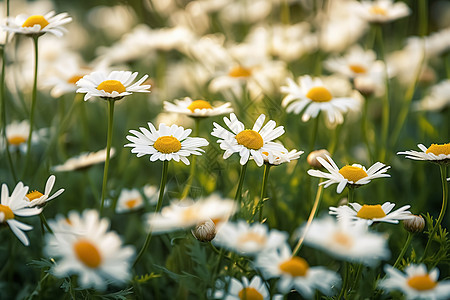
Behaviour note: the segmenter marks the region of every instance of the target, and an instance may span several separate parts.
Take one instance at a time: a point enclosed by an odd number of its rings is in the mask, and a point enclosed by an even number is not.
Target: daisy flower
[[[46,86],[51,87],[50,93],[52,97],[57,98],[61,97],[63,95],[76,92],[77,88],[78,88],[76,84],[77,82],[90,72],[90,70],[81,68],[78,64],[72,63],[66,63],[63,68],[59,67],[57,68],[58,76],[55,76],[55,74],[48,79],[45,84]]]
[[[134,134],[135,136],[128,135],[127,138],[131,143],[125,145],[125,147],[132,147],[134,148],[130,151],[137,154],[137,158],[149,154],[152,162],[157,160],[166,161],[174,160],[177,162],[181,161],[187,165],[191,164],[187,158],[189,155],[201,155],[205,151],[200,148],[209,144],[207,140],[203,138],[193,137],[188,137],[192,131],[176,125],[168,126],[162,123],[159,126],[157,131],[152,123],[148,122],[149,130],[143,127],[140,127],[140,131],[134,130],[130,130],[130,133]]]
[[[20,122],[14,121],[6,126],[6,138],[8,142],[10,151],[18,150],[23,153],[26,153],[27,149],[27,142],[29,135],[30,128],[30,124],[28,120],[24,120]],[[32,144],[36,144],[47,129],[42,129],[32,136]]]
[[[24,186],[22,182],[19,182],[14,189],[10,197],[9,193],[8,188],[6,184],[2,185],[1,193],[0,216],[0,224],[8,225],[11,230],[16,236],[25,246],[29,246],[29,241],[26,235],[23,231],[28,231],[34,228],[33,227],[18,221],[15,219],[16,215],[25,217],[37,215],[41,213],[42,209],[38,208],[32,208],[28,206],[29,202],[24,200],[25,197],[28,191],[28,187]]]
[[[226,114],[233,112],[233,110],[231,107],[231,103],[227,103],[214,107],[206,100],[193,100],[186,96],[183,100],[174,100],[174,103],[164,101],[164,110],[168,112],[178,113],[185,114],[191,117],[208,117]]]
[[[413,216],[410,211],[406,210],[410,208],[410,205],[406,205],[402,207],[395,211],[392,211],[395,205],[395,204],[388,202],[383,203],[385,204],[369,205],[361,205],[357,203],[348,203],[349,206],[345,205],[337,207],[330,207],[330,215],[336,215],[338,220],[342,220],[343,219],[355,221],[357,222],[360,221],[366,222],[369,227],[374,222],[385,222],[389,223],[398,224],[399,220],[404,220],[409,219]]]
[[[355,2],[355,13],[363,19],[369,22],[374,23],[385,23],[393,21],[410,15],[411,11],[407,5],[404,2],[398,1],[394,3],[392,0],[387,0],[367,1]]]
[[[154,205],[156,205],[158,201],[158,194],[159,188],[148,184],[143,187],[143,192],[149,203],[149,204]]]
[[[350,110],[358,110],[360,105],[357,99],[350,97],[335,97],[332,93],[331,86],[326,86],[321,78],[313,78],[307,75],[299,77],[298,84],[288,77],[287,86],[281,87],[281,91],[287,95],[282,102],[282,106],[285,107],[288,113],[292,112],[299,115],[303,110],[302,121],[305,122],[312,118],[316,118],[322,110],[326,114],[329,124],[341,124],[344,120],[342,115]]]
[[[106,218],[100,219],[98,212],[94,210],[85,210],[81,216],[76,212],[70,212],[68,218],[63,226],[55,221],[48,222],[53,229],[54,235],[46,235],[46,240],[45,253],[51,257],[56,257],[56,264],[52,270],[52,274],[58,277],[66,277],[74,274],[78,275],[79,285],[83,288],[88,288],[105,289],[107,283],[122,283],[129,279],[131,275],[130,268],[130,261],[134,255],[134,249],[130,246],[122,246],[122,242],[118,235],[112,231],[108,231],[109,227],[109,222]]]
[[[384,177],[390,177],[390,175],[384,173],[391,167],[379,162],[375,163],[368,169],[359,164],[347,165],[339,169],[330,156],[326,155],[326,160],[320,157],[316,158],[329,173],[323,172],[319,170],[307,170],[308,174],[312,176],[329,179],[319,184],[324,184],[326,188],[332,184],[337,183],[337,193],[341,193],[348,183],[351,187],[357,187],[369,183],[372,179]]]
[[[55,15],[54,10],[44,15],[30,15],[21,14],[15,17],[8,18],[7,23],[9,25],[3,26],[4,30],[14,33],[27,35],[34,36],[34,35],[39,36],[48,32],[53,34],[61,38],[66,31],[62,26],[72,21],[72,18],[66,13],[62,13]]]
[[[352,224],[349,222],[337,222],[334,218],[326,217],[326,218],[314,220],[311,224],[305,237],[305,243],[314,248],[322,249],[333,256],[346,261],[361,263],[370,266],[375,266],[380,260],[389,258],[390,254],[387,243],[386,237],[380,234],[369,232],[366,224],[360,223]],[[301,231],[305,230],[304,226]]]
[[[116,207],[116,213],[122,213],[131,211],[136,210],[144,206],[144,200],[140,192],[136,189],[122,189],[118,198],[117,204]]]
[[[240,282],[238,279],[229,277],[225,278],[225,282],[218,280],[216,283],[216,289],[214,293],[214,299],[233,300],[237,300],[246,299],[250,300],[255,299],[267,300],[274,299],[282,299],[282,295],[275,295],[271,299],[269,291],[264,281],[260,277],[256,275],[249,281],[247,277],[242,277],[242,280]]]
[[[267,251],[275,249],[286,243],[288,236],[287,232],[282,232],[275,229],[269,230],[266,224],[254,223],[249,225],[245,220],[241,220],[235,223],[227,222],[221,226],[213,243],[244,255],[253,255],[263,251]]]
[[[273,151],[269,152],[262,152],[262,155],[265,163],[267,163],[271,165],[279,165],[283,163],[287,163],[293,160],[295,160],[299,159],[301,155],[305,152],[303,151],[298,151],[294,149],[288,152]]]
[[[237,206],[235,200],[223,198],[215,194],[213,194],[205,198],[201,198],[195,202],[186,197],[183,201],[172,201],[170,205],[162,208],[161,213],[151,213],[147,215],[147,224],[149,225],[149,229],[154,233],[161,233],[188,228],[195,226],[211,219],[216,225],[220,222],[224,222],[237,211]]]
[[[261,114],[256,121],[252,129],[245,129],[244,124],[238,120],[235,114],[231,112],[230,118],[224,117],[224,121],[225,123],[231,131],[226,129],[214,122],[214,128],[211,134],[220,139],[216,142],[220,143],[220,148],[225,151],[223,158],[226,159],[236,152],[241,156],[240,163],[241,165],[245,165],[251,156],[253,158],[258,166],[262,166],[264,162],[263,155],[263,151],[268,153],[273,151],[288,152],[282,145],[272,141],[284,134],[284,127],[280,126],[276,127],[276,123],[272,120],[268,121],[264,127],[262,126],[265,120],[265,115]]]
[[[76,83],[79,88],[77,89],[76,93],[85,93],[84,99],[85,101],[95,96],[105,99],[121,100],[124,96],[130,95],[134,92],[141,92],[148,93],[151,86],[149,85],[141,85],[149,76],[145,75],[139,80],[133,84],[132,83],[136,78],[138,74],[137,72],[123,71],[112,71],[111,73],[107,74],[101,71],[97,71],[87,75],[86,75]]]
[[[93,165],[105,162],[106,158],[106,149],[95,152],[91,152],[83,153],[75,157],[69,158],[65,163],[61,165],[53,166],[51,169],[56,172],[61,172],[86,169]],[[115,153],[115,149],[111,147],[110,154],[111,158]]]
[[[312,298],[316,289],[329,297],[335,293],[334,288],[340,285],[340,279],[337,274],[322,267],[310,267],[306,260],[297,256],[292,256],[292,253],[287,244],[284,244],[281,248],[276,251],[262,252],[257,258],[254,264],[256,268],[261,270],[265,278],[281,278],[278,282],[278,290],[282,293],[286,294],[292,289],[298,291],[304,298]]]
[[[438,281],[439,274],[439,270],[435,268],[428,272],[426,266],[423,264],[418,265],[412,264],[405,268],[404,273],[388,265],[385,266],[384,269],[388,277],[378,283],[379,287],[386,291],[399,290],[406,296],[406,299],[432,299],[441,300],[447,299],[450,294],[450,280]]]
[[[415,150],[399,152],[398,151],[397,155],[406,155],[406,158],[417,160],[429,161],[438,163],[442,163],[447,164],[450,160],[450,143],[446,143],[444,144],[433,144],[428,148],[422,144],[418,144],[418,146],[422,152],[414,151]]]
[[[432,87],[430,93],[423,99],[419,102],[414,103],[415,105],[415,109],[421,111],[440,111],[444,109],[450,105],[450,78],[437,84]]]
[[[53,188],[56,178],[53,174],[48,179],[45,186],[44,194],[36,190],[26,194],[25,199],[29,201],[29,207],[34,207],[36,206],[41,207],[45,205],[45,203],[57,197],[64,192],[64,189],[60,189],[50,196],[50,194]]]

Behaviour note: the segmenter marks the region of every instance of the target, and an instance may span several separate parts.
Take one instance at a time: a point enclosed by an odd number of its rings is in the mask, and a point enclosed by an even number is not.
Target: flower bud
[[[319,157],[324,158],[322,159],[327,160],[326,156],[325,155],[331,156],[331,154],[325,149],[320,149],[322,150],[317,150],[313,151],[308,155],[307,160],[308,164],[313,168],[318,169],[323,168],[323,167],[319,161],[316,159]]]
[[[403,220],[403,225],[406,230],[412,233],[422,232],[425,226],[425,221],[422,216],[418,215],[412,215],[411,218]]]
[[[216,234],[216,227],[213,221],[212,220],[208,220],[199,224],[193,229],[191,231],[194,237],[198,240],[202,242],[209,242],[215,238]]]

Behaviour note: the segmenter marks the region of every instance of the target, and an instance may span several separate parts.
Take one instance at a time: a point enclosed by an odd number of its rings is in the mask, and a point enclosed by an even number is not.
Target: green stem
[[[340,300],[346,293],[349,278],[349,274],[350,264],[347,262],[345,262],[344,265],[344,278],[342,286],[342,288],[339,295],[337,299]],[[345,297],[344,298],[345,300]]]
[[[281,4],[281,10],[280,15],[282,25],[283,24],[290,24],[290,10],[288,0],[283,0]]]
[[[101,215],[103,211],[104,205],[105,195],[106,197],[107,181],[108,172],[110,157],[110,152],[112,140],[113,124],[114,110],[114,106],[115,100],[111,98],[112,99],[108,99],[108,108],[109,112],[108,117],[108,124],[106,157],[104,168],[103,180],[102,189],[101,199],[100,214]]]
[[[413,234],[409,232],[408,231],[408,236],[406,241],[398,257],[393,266],[393,268],[397,268],[406,252],[409,247],[410,243],[411,243]]]
[[[266,193],[267,185],[269,174],[270,169],[271,165],[267,163],[264,166],[264,171],[262,183],[260,198],[259,205],[259,222],[262,223],[263,221],[263,214],[264,198]]]
[[[28,137],[27,142],[27,153],[25,163],[24,171],[23,175],[25,175],[27,171],[29,165],[31,153],[31,147],[32,137],[34,125],[34,119],[37,97],[37,88],[38,66],[38,40],[39,36],[34,36],[33,35],[35,60],[34,77],[32,95],[32,99],[30,115],[30,128]]]
[[[191,189],[193,180],[194,180],[196,173],[196,165],[197,157],[196,155],[192,155],[192,159],[190,169],[190,173],[187,181],[181,196],[181,200],[185,199],[188,195]],[[197,137],[199,132],[199,126],[200,118],[194,118],[195,123],[194,128],[193,136]]]
[[[44,225],[40,227],[44,228],[45,227],[49,233],[53,234],[53,232],[51,228],[48,224],[43,212],[42,211],[39,215],[40,217],[41,225]]]
[[[361,124],[361,130],[364,142],[366,146],[367,150],[368,158],[369,158],[369,162],[373,162],[373,158],[370,146],[368,135],[368,118],[367,114],[368,106],[368,100],[370,99],[366,98],[364,104],[362,117]]]
[[[309,152],[307,153],[311,153],[314,149],[315,143],[317,136],[319,124],[319,122],[320,112],[314,120],[313,128],[311,138],[309,148]]]
[[[160,186],[158,202],[156,207],[155,212],[156,213],[160,212],[162,206],[163,198],[165,187],[167,181],[168,165],[168,161],[166,160],[164,161],[163,162],[163,166],[161,179]],[[150,232],[147,235],[146,239],[143,246],[140,251],[136,259],[133,264],[133,268],[135,267],[147,249],[149,245],[152,236],[152,232],[150,228]]]
[[[354,200],[354,188],[348,185],[347,184],[348,190],[348,198],[347,196],[348,203],[352,203],[354,202],[353,198]]]
[[[428,1],[426,0],[419,0],[418,2],[419,24],[419,36],[423,37],[427,34],[428,28]]]
[[[447,174],[447,170],[445,165],[440,163],[441,178],[443,193],[443,198],[441,210],[437,221],[430,234],[421,260],[422,262],[425,258],[427,252],[432,240],[440,225],[443,219],[444,215],[446,211],[448,199],[448,191]]]
[[[242,193],[242,189],[245,176],[247,165],[248,162],[243,165],[242,166],[240,174],[238,187],[235,195],[234,199],[238,201],[239,205],[241,204]]]

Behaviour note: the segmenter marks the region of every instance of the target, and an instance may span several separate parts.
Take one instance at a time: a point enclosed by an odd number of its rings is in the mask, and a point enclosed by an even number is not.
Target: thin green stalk
[[[234,198],[237,202],[238,200],[239,206],[241,203],[242,193],[242,189],[245,176],[247,165],[248,162],[243,165],[242,165],[240,174],[238,187]]]
[[[441,178],[443,193],[443,197],[441,210],[438,219],[429,236],[421,261],[425,259],[427,252],[432,240],[438,229],[442,221],[445,214],[447,208],[448,196],[447,170],[445,165],[440,163]]]
[[[44,228],[48,229],[46,230],[52,234],[53,234],[53,232],[51,228],[48,224],[43,212],[42,212],[38,215],[40,216],[41,226],[42,230]],[[44,231],[43,232],[44,234]]]
[[[25,163],[24,171],[23,175],[25,175],[27,171],[30,162],[31,152],[31,144],[34,126],[34,120],[35,112],[37,97],[37,88],[38,66],[38,42],[39,36],[35,35],[34,37],[33,35],[34,47],[35,60],[34,77],[32,95],[32,99],[30,115],[30,128],[28,137],[27,142],[27,153]]]
[[[330,143],[328,147],[328,150],[330,154],[333,154],[336,149],[338,142],[341,130],[343,125],[341,123],[339,126],[338,124],[334,130],[334,134]]]
[[[104,206],[104,202],[106,194],[107,184],[107,180],[108,172],[110,157],[110,152],[112,140],[113,125],[114,107],[115,100],[111,98],[112,99],[108,99],[108,112],[109,110],[108,119],[108,124],[107,141],[106,158],[104,168],[103,180],[102,189],[101,202],[100,211],[100,215],[102,214]]]
[[[428,0],[419,0],[418,3],[419,22],[419,27],[418,32],[419,30],[419,36],[423,37],[427,35],[428,27]]]
[[[363,112],[361,122],[361,130],[364,142],[366,146],[367,150],[368,158],[369,158],[369,162],[373,162],[373,158],[369,140],[368,135],[368,118],[367,114],[368,106],[368,101],[369,99],[367,98],[364,103]]]
[[[192,183],[195,177],[196,173],[196,165],[197,157],[196,155],[192,155],[192,159],[191,163],[189,176],[181,196],[181,200],[187,197],[191,189]],[[199,132],[199,128],[200,118],[194,118],[195,123],[194,128],[193,136],[197,137]]]
[[[354,200],[354,187],[352,187],[349,185],[347,185],[348,189],[348,198],[347,196],[348,203],[352,203],[354,202],[353,198]]]
[[[168,166],[168,162],[166,159],[163,163],[162,173],[160,185],[159,195],[158,202],[156,207],[155,212],[156,213],[160,212],[162,206],[163,198],[165,187],[167,180]],[[133,264],[133,268],[135,267],[147,249],[149,245],[152,236],[152,232],[150,228],[150,231],[147,236],[143,246],[140,251],[136,259]]]
[[[317,136],[319,124],[320,111],[319,113],[315,119],[314,120],[313,128],[310,142],[309,147],[309,152],[307,153],[311,153],[314,149],[315,143]]]
[[[345,300],[345,296],[349,279],[350,264],[347,262],[345,262],[344,265],[344,272],[342,288],[339,295],[337,299],[339,300],[343,298],[343,296]]]
[[[283,0],[281,4],[280,18],[283,25],[284,24],[290,24],[290,12],[289,1],[287,0]]]
[[[398,266],[400,263],[404,255],[409,247],[410,244],[412,240],[413,233],[409,232],[408,231],[408,236],[406,241],[400,253],[393,266],[393,268],[398,268]]]
[[[264,166],[264,172],[263,177],[261,190],[260,199],[258,207],[259,213],[259,222],[262,223],[263,219],[263,214],[264,198],[266,193],[267,185],[269,174],[270,169],[271,165],[266,163]]]

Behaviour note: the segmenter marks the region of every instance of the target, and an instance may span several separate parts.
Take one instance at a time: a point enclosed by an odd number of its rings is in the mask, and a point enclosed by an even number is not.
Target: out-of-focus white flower
[[[204,100],[194,100],[189,97],[185,97],[184,99],[180,100],[174,100],[174,103],[164,101],[164,110],[170,112],[179,113],[187,115],[191,117],[208,117],[226,114],[233,112],[230,102],[213,107],[208,101]]]
[[[28,35],[41,35],[48,32],[60,37],[66,32],[66,29],[61,26],[64,25],[72,21],[72,18],[66,13],[62,13],[55,15],[54,10],[44,15],[29,15],[21,14],[15,17],[8,18],[6,26],[2,26],[4,30],[14,33]]]
[[[102,30],[104,34],[110,38],[117,38],[130,31],[134,24],[136,23],[137,17],[135,13],[131,7],[127,5],[118,5],[114,6],[97,6],[91,9],[87,14],[87,18],[88,22],[98,30]]]
[[[433,144],[428,148],[422,144],[418,144],[418,146],[422,152],[414,151],[415,150],[399,152],[398,151],[397,155],[406,155],[406,158],[417,160],[429,161],[439,163],[447,163],[450,159],[450,143],[443,144]]]
[[[17,151],[17,150],[23,153],[27,153],[27,143],[29,135],[30,129],[30,125],[28,120],[24,120],[20,122],[14,121],[6,126],[6,138],[8,141],[10,152]],[[31,143],[33,144],[37,143],[47,134],[48,130],[44,128],[43,129],[35,130],[33,134]],[[3,138],[0,141],[0,149],[4,149]]]
[[[105,162],[106,158],[106,150],[105,149],[95,152],[91,152],[83,153],[75,157],[70,158],[63,164],[52,167],[52,170],[56,172],[72,171],[74,170],[85,169],[93,165]],[[115,153],[115,149],[111,147],[110,153],[110,157],[113,157]]]
[[[360,17],[365,20],[372,23],[385,23],[390,22],[407,16],[412,12],[409,8],[404,2],[398,1],[394,3],[393,0],[380,0],[370,1],[364,0],[360,2],[354,1],[353,6],[353,12]]]
[[[265,283],[260,277],[256,275],[249,281],[246,277],[242,277],[242,280],[240,281],[235,278],[231,278],[229,277],[225,278],[225,282],[220,281],[216,282],[216,288],[213,296],[214,299],[235,300],[247,299],[248,300],[270,300],[268,299],[277,300],[281,300],[283,297],[280,295],[275,295],[271,297],[268,289]],[[226,285],[229,289],[225,290]],[[225,284],[228,282],[228,285]]]
[[[431,87],[431,90],[421,101],[414,103],[414,109],[421,111],[438,111],[442,110],[450,105],[450,79],[447,79]]]
[[[116,207],[116,213],[122,213],[136,210],[144,206],[144,200],[139,190],[135,189],[122,189],[118,198],[117,204]]]

